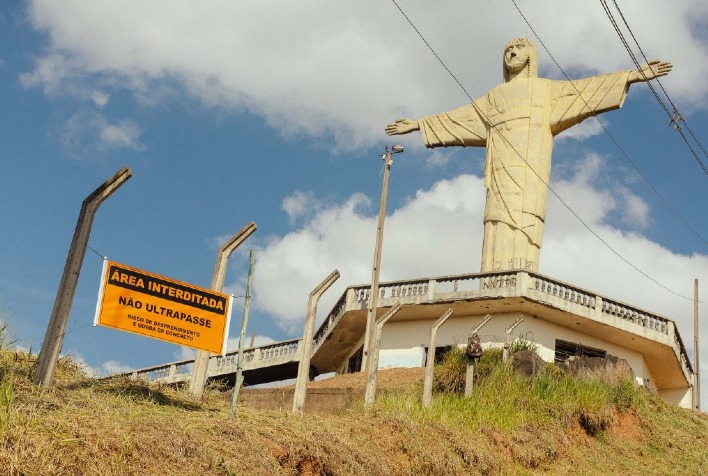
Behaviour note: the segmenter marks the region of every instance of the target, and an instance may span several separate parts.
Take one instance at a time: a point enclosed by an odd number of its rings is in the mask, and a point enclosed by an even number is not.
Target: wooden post
[[[250,306],[253,273],[255,264],[255,251],[250,249],[249,262],[249,266],[245,302],[243,318],[239,341],[237,364],[237,369],[235,378],[235,382],[230,410],[230,416],[234,415],[239,394],[243,381],[243,356],[245,340],[245,336],[247,328]],[[251,348],[253,343],[253,335],[251,341]]]
[[[95,214],[101,204],[105,200],[126,181],[132,176],[132,171],[126,165],[84,199],[67,258],[52,312],[38,358],[37,366],[33,379],[34,383],[43,386],[51,385],[56,364],[61,350],[71,308]]]
[[[221,292],[224,283],[227,267],[228,260],[230,256],[257,228],[255,223],[251,221],[222,246],[218,253],[212,278],[211,289],[214,291]],[[202,398],[204,388],[208,375],[209,352],[197,350],[191,376],[189,392],[198,398]]]
[[[473,389],[474,373],[474,366],[473,362],[469,361],[467,367],[465,385],[465,397],[471,397]],[[481,328],[493,317],[488,313],[483,319],[480,324],[473,329],[470,334],[473,335],[477,334]]]
[[[434,367],[436,343],[436,335],[439,328],[453,313],[453,309],[448,309],[433,325],[430,332],[430,340],[428,350],[424,383],[423,397],[422,402],[424,407],[429,407],[432,401],[432,392],[434,371]]]
[[[303,349],[298,368],[298,372],[293,400],[292,413],[302,413],[305,405],[307,386],[309,379],[309,374],[312,348],[317,305],[321,296],[340,276],[340,272],[336,269],[315,288],[310,294],[304,332],[302,341]]]
[[[387,321],[395,315],[401,308],[400,302],[398,302],[386,313],[377,321],[376,332],[370,354],[372,360],[372,364],[368,368],[367,385],[365,393],[365,407],[371,407],[375,401],[376,385],[378,366],[380,342],[383,327]]]

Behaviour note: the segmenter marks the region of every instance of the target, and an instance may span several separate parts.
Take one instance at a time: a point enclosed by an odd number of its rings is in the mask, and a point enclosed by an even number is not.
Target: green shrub
[[[538,352],[538,344],[532,341],[520,337],[511,342],[509,350],[510,354],[513,354],[517,352],[525,351],[529,351]]]
[[[433,388],[438,392],[449,393],[460,393],[464,391],[466,370],[467,366],[467,359],[464,348],[461,348],[457,345],[453,345],[443,356],[440,363],[435,365],[434,380]]]
[[[480,381],[488,378],[492,374],[493,370],[499,366],[502,362],[503,353],[503,349],[495,347],[486,349],[479,360],[475,365],[474,374],[475,381]]]

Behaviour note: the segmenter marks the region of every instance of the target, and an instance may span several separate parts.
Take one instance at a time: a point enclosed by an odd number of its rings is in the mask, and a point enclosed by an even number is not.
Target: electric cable
[[[691,136],[707,158],[708,153],[704,147],[689,127],[684,117],[680,114],[676,105],[671,99],[658,78],[655,78],[672,107],[673,112],[669,109],[660,97],[651,83],[647,81],[650,90],[659,104],[664,110],[670,121],[681,137],[706,175],[708,175],[708,169],[691,145],[688,141],[679,122],[683,123]],[[611,12],[606,0],[600,0],[602,7],[628,53],[640,73],[646,79],[644,74],[635,55]],[[649,62],[624,16],[621,11],[617,2],[612,0],[623,21],[635,42],[645,61]]]

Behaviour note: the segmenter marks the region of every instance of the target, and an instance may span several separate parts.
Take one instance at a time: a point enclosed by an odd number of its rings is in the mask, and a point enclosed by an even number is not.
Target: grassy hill
[[[467,400],[450,391],[460,384],[444,365],[436,373],[438,392],[430,409],[420,408],[421,374],[405,385],[395,378],[396,371],[380,371],[380,381],[396,381],[395,389],[381,395],[373,410],[355,409],[331,415],[311,414],[296,416],[287,413],[239,407],[234,419],[228,415],[231,392],[207,391],[204,401],[196,402],[184,391],[130,380],[100,381],[87,377],[71,359],[61,359],[54,387],[41,390],[29,381],[34,359],[23,352],[0,351],[0,475],[442,475],[491,474],[708,475],[708,416],[670,406],[625,380],[609,383],[595,379],[576,380],[555,370],[535,379],[516,377],[505,365],[480,365],[473,398]],[[346,376],[340,385],[352,387],[355,377]]]

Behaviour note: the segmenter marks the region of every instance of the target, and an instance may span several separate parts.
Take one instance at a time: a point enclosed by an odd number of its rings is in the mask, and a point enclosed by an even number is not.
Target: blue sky
[[[136,2],[35,0],[0,2],[0,191],[1,195],[0,310],[23,347],[40,348],[82,199],[123,165],[131,166],[133,177],[100,207],[89,244],[109,259],[202,286],[209,285],[219,243],[253,220],[259,229],[233,257],[226,278],[228,292],[244,295],[248,249],[257,250],[251,323],[260,343],[300,336],[309,292],[336,267],[343,276],[324,297],[319,312],[324,314],[346,285],[368,282],[372,262],[384,146],[402,142],[407,152],[395,157],[391,178],[381,279],[401,279],[479,271],[484,192],[482,150],[425,150],[418,133],[392,140],[383,134],[384,125],[400,117],[416,118],[463,105],[469,100],[390,2],[345,2]],[[694,277],[708,290],[708,255],[706,215],[708,179],[644,85],[633,85],[623,108],[600,118],[647,180],[696,232],[691,231],[671,212],[592,119],[555,141],[551,186],[584,221],[622,256],[658,282],[683,296],[692,297]],[[692,348],[693,304],[656,284],[625,263],[580,224],[554,197],[550,200],[539,272],[677,320],[686,346]],[[424,1],[403,1],[401,6],[474,98],[501,82],[501,51],[508,38],[534,35],[510,2],[450,2],[434,6]],[[647,56],[673,62],[675,71],[661,81],[700,140],[708,145],[708,4],[699,1],[655,2],[620,5]],[[517,2],[549,51],[573,79],[633,67],[598,3],[550,1],[534,8],[529,0]],[[176,346],[108,329],[91,327],[101,266],[100,256],[87,251],[63,349],[101,372],[156,364],[189,354]],[[540,75],[559,79],[560,72],[539,44]],[[243,300],[238,298],[230,334],[238,336]]]

